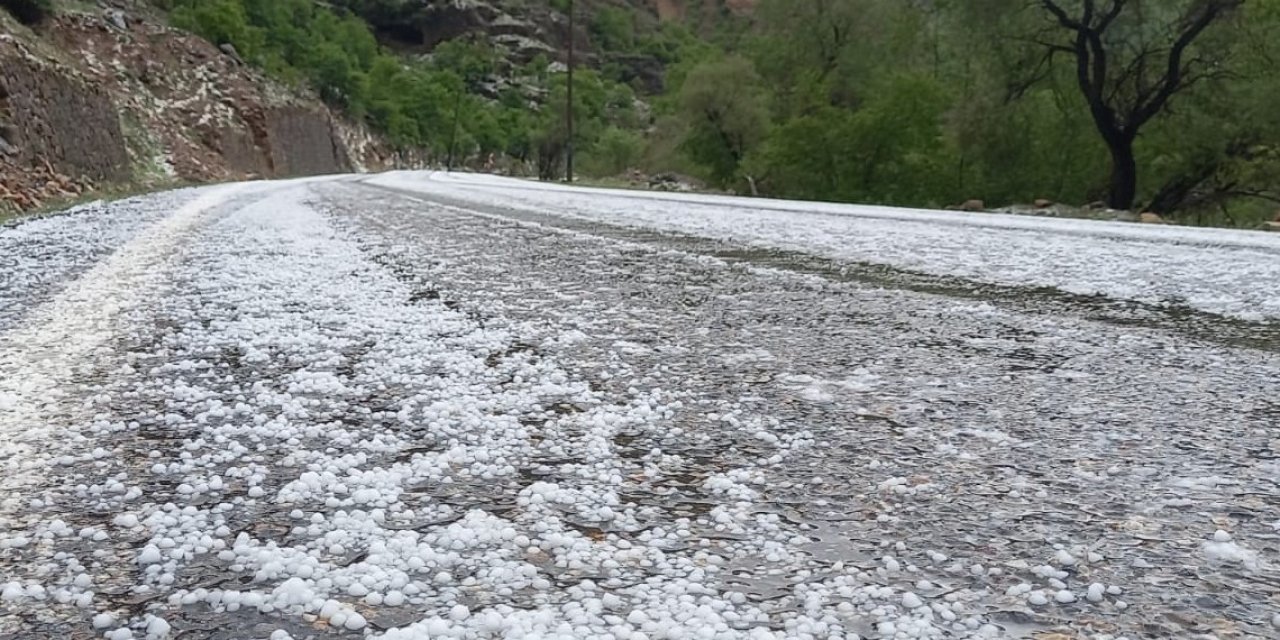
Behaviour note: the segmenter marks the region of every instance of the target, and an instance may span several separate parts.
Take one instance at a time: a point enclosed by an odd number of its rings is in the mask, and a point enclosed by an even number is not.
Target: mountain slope
[[[194,35],[166,26],[163,15],[137,3],[121,3],[121,7],[90,13],[69,13],[52,16],[28,27],[0,10],[0,180],[0,208],[30,209],[109,185],[146,187],[176,182],[199,182],[250,177],[275,177],[335,172],[389,164],[391,152],[362,127],[345,121],[311,94],[278,83],[243,65],[235,56]]]

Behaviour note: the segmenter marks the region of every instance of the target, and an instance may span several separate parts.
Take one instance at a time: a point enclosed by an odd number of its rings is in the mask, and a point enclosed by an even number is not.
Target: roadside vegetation
[[[796,198],[937,207],[981,199],[988,207],[1041,200],[1081,205],[1096,202],[1118,209],[1151,210],[1188,222],[1253,226],[1273,216],[1280,199],[1280,92],[1274,67],[1280,55],[1280,0],[996,0],[914,3],[891,0],[761,0],[750,20],[728,17],[698,30],[641,21],[636,11],[581,1],[579,12],[596,50],[655,60],[666,68],[663,92],[646,95],[614,61],[576,74],[579,166],[590,176],[613,176],[631,169],[687,174],[720,189]],[[393,0],[351,0],[330,4],[301,0],[156,0],[172,12],[173,23],[234,47],[245,59],[284,80],[309,84],[326,100],[383,132],[401,148],[424,150],[432,160],[513,168],[555,179],[563,163],[565,75],[546,58],[513,68],[482,40],[452,40],[415,59],[381,49],[362,16]]]

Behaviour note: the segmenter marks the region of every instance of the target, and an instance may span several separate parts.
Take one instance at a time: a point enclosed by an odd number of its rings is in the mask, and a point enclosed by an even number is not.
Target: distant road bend
[[[205,187],[90,205],[0,230],[0,640],[580,638],[652,639],[1280,638],[1280,234],[574,188],[475,175],[408,172]]]

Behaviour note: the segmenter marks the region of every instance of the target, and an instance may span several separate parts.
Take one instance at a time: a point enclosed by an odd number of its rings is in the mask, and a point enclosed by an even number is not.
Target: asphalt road
[[[0,639],[600,638],[1280,638],[1280,287],[1270,284],[1280,245],[1261,234],[1144,229],[1086,223],[569,189],[472,176],[405,174],[218,186],[132,198],[0,229]],[[1149,277],[1135,276],[1134,259],[1165,266]]]

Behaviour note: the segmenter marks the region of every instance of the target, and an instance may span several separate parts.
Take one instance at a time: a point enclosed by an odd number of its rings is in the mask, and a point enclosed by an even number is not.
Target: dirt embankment
[[[16,24],[0,11],[0,209],[31,209],[108,185],[156,186],[168,183],[323,174],[387,167],[396,161],[388,148],[362,127],[342,120],[311,95],[273,82],[205,40],[164,26],[156,15],[111,9],[99,14],[62,15],[31,30]]]

